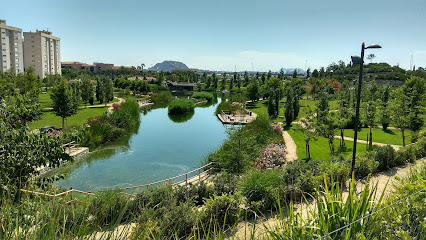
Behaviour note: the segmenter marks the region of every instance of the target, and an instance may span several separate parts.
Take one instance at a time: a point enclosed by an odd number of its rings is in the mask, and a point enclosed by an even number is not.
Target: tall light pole
[[[356,113],[355,120],[354,139],[353,154],[351,171],[352,175],[354,172],[356,155],[357,139],[358,128],[359,120],[360,99],[361,95],[362,77],[363,72],[364,54],[364,50],[367,49],[372,49],[381,48],[381,46],[377,44],[373,44],[367,47],[365,47],[365,43],[363,41],[361,51],[361,57],[355,56],[351,56],[351,57],[353,64],[355,64],[359,63],[360,65],[359,77],[358,86],[357,98]]]

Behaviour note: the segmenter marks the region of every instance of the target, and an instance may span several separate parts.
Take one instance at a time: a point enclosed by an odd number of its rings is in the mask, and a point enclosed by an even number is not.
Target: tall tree
[[[380,119],[383,129],[385,130],[387,129],[390,122],[390,114],[388,108],[388,104],[390,92],[390,86],[389,86],[387,87],[386,87],[382,97],[382,100],[380,109],[381,115],[381,119]]]
[[[274,117],[275,115],[276,110],[275,103],[275,90],[272,88],[270,88],[269,93],[268,103],[267,107],[268,111],[268,115],[271,117]]]
[[[390,102],[389,108],[392,116],[392,120],[395,126],[401,131],[403,142],[403,146],[405,146],[405,131],[409,125],[409,102],[410,100],[408,96],[406,96],[402,88],[397,88],[393,93],[393,97],[391,101]]]
[[[101,104],[103,103],[102,92],[102,80],[101,82],[100,77],[97,77],[96,92],[96,100],[100,102]],[[132,87],[129,89],[133,90]]]
[[[319,77],[319,73],[317,69],[313,69],[315,70],[312,72],[312,77],[317,78]]]
[[[285,119],[287,126],[290,126],[293,120],[295,119],[294,114],[294,93],[290,88],[286,93],[286,101],[284,105],[284,111]]]
[[[107,77],[104,77],[102,80],[102,96],[106,107],[109,101],[113,100],[114,97],[113,92],[113,88],[111,79]]]
[[[247,97],[253,102],[257,100],[258,100],[259,96],[259,85],[257,80],[255,79],[257,78],[253,78],[251,81],[251,82],[247,87]]]
[[[269,70],[267,76],[267,80],[268,80],[272,77],[272,73],[271,70]]]
[[[221,90],[225,90],[226,84],[226,79],[227,79],[225,74],[222,78],[221,85]]]
[[[295,69],[292,76],[293,78],[297,78],[297,70]]]
[[[65,80],[63,80],[56,85],[52,88],[52,92],[50,96],[53,102],[53,110],[57,116],[61,117],[62,119],[62,128],[64,128],[65,127],[64,122],[65,118],[69,117],[75,114],[76,114],[78,106],[76,100],[75,96],[73,96],[73,92],[69,85],[67,84]]]
[[[87,103],[88,101],[89,103],[90,98],[93,97],[93,85],[88,77],[84,77],[82,82],[80,86],[81,96],[82,99],[85,104],[86,107]]]

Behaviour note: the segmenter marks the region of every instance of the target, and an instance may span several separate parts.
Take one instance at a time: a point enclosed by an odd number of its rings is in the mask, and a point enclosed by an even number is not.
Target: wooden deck
[[[239,125],[243,125],[249,123],[253,121],[257,118],[257,114],[251,112],[251,114],[232,114],[226,113],[222,111],[222,113],[216,115],[223,124]]]

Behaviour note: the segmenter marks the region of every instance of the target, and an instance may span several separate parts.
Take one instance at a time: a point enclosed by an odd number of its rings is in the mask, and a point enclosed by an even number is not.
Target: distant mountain
[[[305,70],[298,68],[283,68],[278,71],[279,73],[282,69],[284,73],[285,74],[293,74],[294,70],[296,70],[298,74],[305,74]]]
[[[168,61],[163,61],[162,63],[158,63],[149,70],[157,71],[161,71],[170,72],[177,69],[188,69],[188,68],[184,63],[176,61],[172,61],[166,60]]]

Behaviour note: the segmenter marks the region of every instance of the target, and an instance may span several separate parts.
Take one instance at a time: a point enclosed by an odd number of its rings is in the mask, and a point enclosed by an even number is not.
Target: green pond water
[[[140,118],[141,122],[138,131],[119,141],[96,150],[83,160],[76,163],[66,170],[68,174],[65,178],[56,182],[59,186],[67,188],[72,187],[84,191],[93,191],[146,184],[176,176],[197,168],[203,165],[208,154],[216,150],[227,137],[226,128],[214,114],[216,107],[221,100],[220,96],[215,103],[208,106],[196,107],[193,113],[176,116],[169,116],[167,107],[159,108],[141,112]]]

